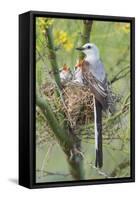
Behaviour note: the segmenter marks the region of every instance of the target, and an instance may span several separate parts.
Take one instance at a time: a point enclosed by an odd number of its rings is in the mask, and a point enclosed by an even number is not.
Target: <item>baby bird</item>
[[[75,66],[75,69],[73,77],[73,82],[80,84],[83,84],[83,80],[82,71],[82,62],[84,61],[80,60],[77,60],[77,62]]]
[[[72,74],[70,68],[65,64],[64,64],[62,69],[60,71],[60,78],[62,83],[65,83],[71,80],[72,78]]]

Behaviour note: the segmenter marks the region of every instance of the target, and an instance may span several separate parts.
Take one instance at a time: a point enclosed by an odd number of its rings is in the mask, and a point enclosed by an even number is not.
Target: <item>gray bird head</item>
[[[99,59],[100,55],[99,57],[99,50],[95,44],[89,43],[87,43],[81,47],[75,48],[78,50],[82,51],[85,55],[89,57],[90,56],[96,58],[94,59]]]

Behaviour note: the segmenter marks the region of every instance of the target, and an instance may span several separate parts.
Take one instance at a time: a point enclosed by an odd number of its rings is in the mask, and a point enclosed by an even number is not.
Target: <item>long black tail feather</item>
[[[101,168],[103,165],[103,156],[102,141],[102,106],[94,97],[94,113],[95,117],[94,115],[95,123],[95,144],[96,156],[95,165],[97,168]]]

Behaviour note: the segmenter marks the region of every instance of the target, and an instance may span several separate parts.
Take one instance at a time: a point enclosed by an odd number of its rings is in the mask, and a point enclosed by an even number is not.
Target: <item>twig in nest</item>
[[[82,121],[83,124],[87,123],[89,118],[92,122],[92,113],[91,115],[93,108],[93,103],[92,94],[87,87],[70,82],[68,84],[64,85],[63,91],[64,101],[64,112],[65,112],[68,119],[70,123],[71,127],[75,128],[77,124],[78,119]],[[87,121],[86,123],[84,120],[84,116]],[[83,107],[85,111],[81,112]]]

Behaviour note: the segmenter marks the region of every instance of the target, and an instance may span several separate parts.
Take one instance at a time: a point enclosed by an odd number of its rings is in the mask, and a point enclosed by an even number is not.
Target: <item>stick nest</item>
[[[67,82],[69,83],[64,84],[62,88],[62,94],[59,95],[61,96],[57,98],[55,94],[56,88],[56,86],[50,83],[51,84],[46,84],[42,86],[42,93],[46,95],[50,102],[53,102],[55,108],[53,111],[54,113],[59,112],[61,111],[65,113],[66,117],[66,120],[71,124],[69,125],[73,128],[77,128],[78,125],[87,124],[92,120],[93,120],[93,113],[92,115],[93,109],[93,95],[88,87],[75,83],[71,82]]]

